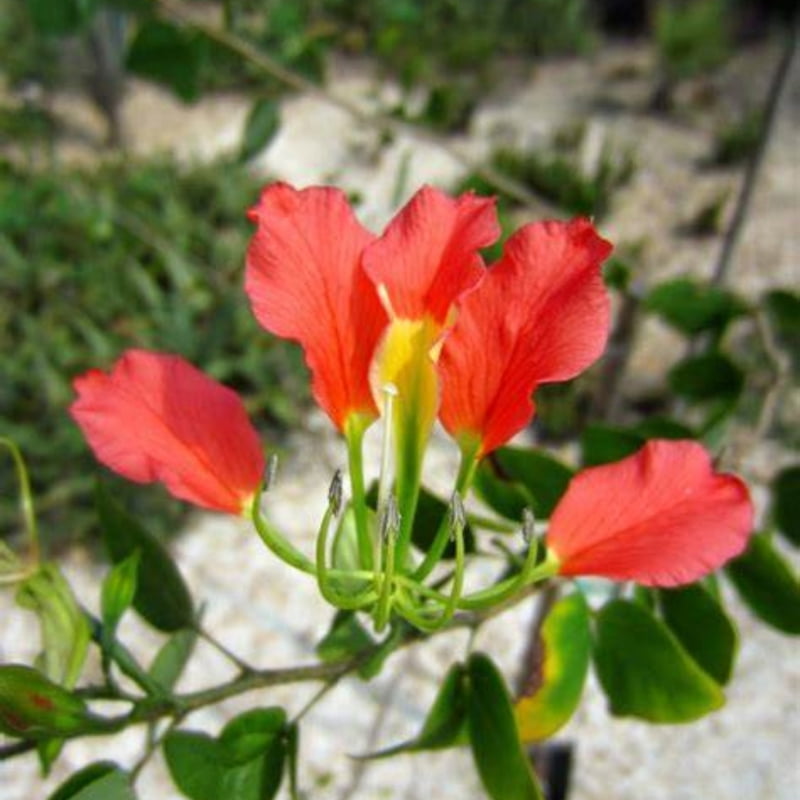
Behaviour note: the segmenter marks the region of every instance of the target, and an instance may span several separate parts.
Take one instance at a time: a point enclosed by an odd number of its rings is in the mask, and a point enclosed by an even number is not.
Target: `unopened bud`
[[[331,510],[334,515],[338,515],[341,508],[342,502],[343,490],[342,471],[338,468],[334,474],[328,492],[328,500]]]
[[[278,465],[278,454],[272,453],[269,457],[266,465],[263,482],[263,490],[265,491],[269,490],[274,483],[276,477]]]
[[[533,540],[535,533],[535,517],[531,509],[527,507],[523,509],[522,528],[522,532],[524,540],[528,545]]]
[[[380,521],[380,536],[383,541],[388,541],[394,537],[400,527],[401,518],[394,495],[390,494],[387,499]]]

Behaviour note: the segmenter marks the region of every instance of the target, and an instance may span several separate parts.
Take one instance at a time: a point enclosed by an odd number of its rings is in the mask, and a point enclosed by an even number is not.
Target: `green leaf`
[[[782,470],[776,477],[772,484],[772,509],[776,525],[786,538],[796,546],[800,546],[800,464]]]
[[[228,722],[217,740],[203,733],[187,731],[173,731],[165,737],[164,752],[170,772],[177,787],[192,800],[269,800],[277,794],[282,779],[287,747],[287,729],[285,712],[279,708],[250,710]]]
[[[222,748],[216,740],[207,734],[187,731],[176,730],[169,733],[164,739],[163,751],[170,773],[175,784],[182,793],[193,800],[220,800],[221,796],[220,791],[224,770]]]
[[[542,628],[538,649],[539,661],[530,666],[530,680],[515,705],[515,713],[521,739],[525,742],[539,741],[550,737],[570,719],[579,703],[589,666],[591,653],[590,612],[582,593],[576,592],[556,602],[548,615]]]
[[[574,471],[559,461],[542,452],[528,448],[510,447],[502,447],[493,452],[489,458],[494,464],[497,473],[501,476],[508,476],[525,487],[533,499],[532,510],[538,519],[548,518],[566,490]]]
[[[467,716],[472,754],[487,794],[494,800],[541,800],[542,795],[531,769],[530,762],[523,750],[520,742],[510,697],[503,678],[489,658],[482,653],[475,653],[470,656],[467,666],[468,685],[467,700]]]
[[[97,484],[96,503],[105,542],[113,563],[120,563],[138,550],[140,554],[137,587],[133,602],[134,608],[152,625],[162,631],[171,632],[191,626],[193,622],[193,608],[189,591],[180,573],[165,548],[131,516],[120,507],[103,484]]]
[[[149,668],[148,673],[153,680],[167,692],[172,690],[183,671],[194,649],[197,639],[197,631],[191,628],[186,628],[173,633],[159,650]]]
[[[726,355],[716,352],[685,358],[671,369],[668,376],[670,388],[677,394],[693,402],[702,402],[714,400],[731,400],[739,396],[744,384],[744,374]]]
[[[767,293],[764,299],[764,304],[777,339],[782,348],[791,356],[795,369],[800,368],[800,295],[786,290],[777,289]]]
[[[724,697],[718,685],[688,656],[672,633],[645,608],[631,601],[617,600],[605,604],[598,615],[594,652],[595,665],[602,686],[609,700],[611,713],[617,716],[635,716],[652,722],[673,723],[692,721],[720,707],[724,702]]]
[[[228,763],[236,765],[250,761],[261,756],[271,746],[274,741],[282,736],[287,723],[285,710],[277,707],[251,709],[228,722],[218,738],[224,749]]]
[[[521,483],[498,475],[497,471],[489,459],[483,459],[476,471],[473,485],[473,489],[478,497],[490,508],[502,517],[517,522],[521,520],[525,508],[533,508],[535,502],[533,498]]]
[[[299,730],[299,726],[296,722],[292,722],[287,726],[285,735],[286,745],[286,769],[288,774],[289,794],[292,800],[299,800],[298,781],[298,774]]]
[[[102,721],[90,713],[84,701],[61,686],[52,682],[37,670],[23,665],[0,665],[0,731],[9,735],[37,739],[66,736],[95,731],[102,727]]]
[[[657,314],[676,329],[690,336],[706,331],[710,331],[717,335],[721,334],[732,320],[748,312],[748,308],[744,301],[731,292],[709,284],[703,284],[687,278],[678,278],[661,284],[652,289],[645,300],[645,308]]]
[[[140,551],[136,550],[129,556],[112,567],[105,579],[102,586],[101,597],[101,613],[105,635],[112,639],[120,619],[131,605],[136,591],[138,570],[140,558]]]
[[[582,461],[585,466],[594,466],[617,461],[637,451],[645,443],[645,438],[639,434],[629,430],[600,424],[593,424],[586,427],[581,436]]]
[[[33,22],[40,32],[49,35],[62,36],[76,34],[87,26],[95,12],[98,4],[98,0],[27,0],[26,6]]]
[[[777,551],[769,539],[763,534],[756,534],[751,537],[749,546],[745,553],[728,564],[725,570],[743,600],[760,619],[778,630],[791,634],[800,634],[800,582],[793,570]]]
[[[405,625],[401,623],[394,624],[389,633],[383,641],[378,644],[376,649],[358,669],[358,674],[365,680],[370,680],[379,674],[386,660],[397,648],[404,639],[406,631]]]
[[[354,612],[340,610],[335,615],[329,630],[316,647],[316,652],[320,659],[326,662],[340,661],[352,657],[375,645],[374,641],[359,622]]]
[[[364,759],[375,759],[388,757],[405,752],[414,752],[447,748],[455,744],[460,740],[465,728],[467,703],[466,696],[466,670],[462,664],[455,664],[448,671],[439,689],[438,693],[418,735],[410,740],[368,755],[359,756]]]
[[[55,564],[49,563],[41,566],[37,572],[21,584],[16,597],[17,603],[22,607],[32,610],[39,619],[43,649],[41,657],[44,673],[52,680],[69,688],[75,685],[83,668],[91,635],[89,624],[70,587]]]
[[[278,130],[280,122],[280,111],[278,103],[272,99],[262,98],[256,100],[252,106],[247,118],[239,155],[239,161],[244,162],[256,156],[267,146]]]
[[[103,761],[91,764],[72,775],[49,796],[48,800],[135,800],[135,795],[132,789],[128,775],[112,762]]]
[[[131,72],[166,86],[185,102],[192,102],[200,96],[200,74],[206,54],[206,44],[204,40],[192,32],[158,20],[147,20],[141,24],[128,50],[126,65]]]
[[[700,583],[675,589],[663,589],[658,592],[662,614],[668,626],[686,651],[704,671],[718,683],[725,686],[731,677],[738,640],[736,628],[718,601]]]

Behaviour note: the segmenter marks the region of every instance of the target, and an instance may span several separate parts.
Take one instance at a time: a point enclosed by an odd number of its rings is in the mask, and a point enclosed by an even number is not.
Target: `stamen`
[[[273,485],[276,477],[278,465],[278,458],[277,454],[273,453],[269,457],[266,466],[262,486],[262,491],[265,492],[269,490]]]
[[[534,537],[535,533],[535,517],[533,511],[527,507],[523,509],[522,528],[522,534],[526,544],[530,545],[530,544]]]
[[[383,433],[379,482],[378,505],[379,515],[385,507],[389,494],[391,482],[391,459],[392,453],[391,440],[393,424],[393,415],[394,403],[399,394],[397,387],[390,382],[381,387],[384,397],[382,421],[383,425]]]

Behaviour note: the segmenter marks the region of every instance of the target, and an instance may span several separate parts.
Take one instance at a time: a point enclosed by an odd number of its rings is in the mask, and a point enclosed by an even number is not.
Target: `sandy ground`
[[[733,601],[732,608],[742,635],[741,654],[725,708],[694,725],[657,727],[609,717],[599,688],[591,680],[581,710],[558,738],[578,743],[573,800],[793,800],[800,795],[797,749],[800,741],[800,660],[795,643],[761,626]],[[681,239],[670,234],[702,201],[721,189],[735,190],[737,172],[697,173],[696,162],[708,152],[713,128],[689,115],[667,123],[635,112],[647,89],[646,52],[609,50],[592,62],[565,61],[542,66],[523,80],[503,85],[480,106],[468,135],[451,142],[476,158],[485,152],[488,140],[538,141],[571,120],[585,119],[598,137],[635,146],[639,167],[631,184],[620,192],[603,231],[611,240],[644,242],[645,283],[682,273],[708,274],[719,242],[715,239]],[[465,634],[455,633],[393,655],[382,674],[369,685],[350,678],[315,707],[303,721],[301,782],[310,799],[372,799],[483,798],[467,753],[458,751],[372,763],[363,771],[346,756],[408,737],[420,726],[445,666],[465,654]],[[331,615],[310,580],[296,575],[270,555],[246,525],[213,515],[197,515],[174,545],[178,563],[199,599],[207,604],[206,623],[228,646],[253,663],[278,667],[313,660],[313,644],[326,629]],[[362,194],[362,219],[377,228],[422,181],[452,185],[463,168],[443,150],[401,136],[381,148],[372,131],[356,126],[347,115],[312,97],[291,97],[283,103],[281,131],[255,166],[265,174],[302,184],[332,181]],[[800,71],[795,64],[747,227],[731,275],[731,284],[752,296],[773,285],[798,284],[798,139]],[[188,109],[152,87],[136,83],[123,110],[135,154],[170,149],[183,159],[204,159],[236,146],[248,105],[241,96],[218,96]],[[344,463],[344,449],[317,413],[309,421],[309,430],[295,435],[268,506],[273,519],[302,547],[310,549],[332,471]],[[31,757],[0,764],[2,800],[41,798],[71,771],[101,756],[132,764],[141,748],[141,730],[104,740],[70,742],[51,777],[42,785]],[[526,602],[483,628],[477,641],[512,675],[518,666],[531,606]],[[254,705],[282,704],[295,713],[315,690],[311,685],[255,693],[194,714],[186,726],[216,731],[231,715]],[[15,608],[8,592],[0,595],[4,631],[0,643],[0,661],[30,659],[36,649],[27,615]],[[734,62],[724,77],[717,112],[764,92],[763,82],[740,80],[759,61],[772,63],[778,54],[768,48]],[[332,90],[372,107],[394,91],[378,85],[364,66],[339,65],[329,75]],[[639,380],[656,379],[676,354],[672,338],[655,324],[633,358]],[[95,608],[103,569],[77,549],[67,555],[64,567],[82,601]],[[765,444],[746,453],[742,469],[753,482],[756,499],[763,506],[765,484],[788,455]],[[225,679],[231,669],[217,653],[202,644],[180,688],[197,688]],[[159,756],[143,772],[137,784],[141,798],[177,799]],[[445,492],[455,464],[451,445],[437,437],[426,467]],[[133,617],[124,622],[122,636],[146,660],[159,644]],[[61,97],[60,111],[90,131],[100,129],[90,109]],[[65,147],[64,158],[81,160],[85,144]],[[372,438],[370,463],[375,464],[376,441]]]

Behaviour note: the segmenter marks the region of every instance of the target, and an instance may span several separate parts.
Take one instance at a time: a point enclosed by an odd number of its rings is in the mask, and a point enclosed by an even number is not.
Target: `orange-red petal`
[[[174,496],[203,507],[237,514],[243,512],[258,488],[266,466],[258,435],[249,420],[243,405],[236,393],[211,379],[180,357],[132,349],[119,359],[110,374],[97,370],[91,370],[73,381],[77,397],[69,411],[82,431],[99,461],[130,480],[142,483],[161,481]]]
[[[629,580],[646,585],[669,587],[692,582],[713,571],[744,550],[753,525],[753,511],[747,488],[737,476],[715,472],[708,453],[697,442],[653,440],[647,443],[640,451],[618,462],[586,469],[574,477],[552,516],[546,542],[560,563],[561,575],[594,575],[620,581]]]
[[[365,270],[375,285],[384,287],[394,316],[414,320],[430,316],[440,325],[444,324],[453,305],[480,281],[485,271],[483,262],[477,251],[497,240],[500,231],[492,198],[482,198],[469,193],[453,198],[434,188],[427,186],[419,190],[389,224],[381,237],[366,248],[364,255]]]
[[[343,193],[337,189],[316,187],[299,190],[279,182],[265,189],[257,206],[251,210],[250,217],[258,226],[247,253],[246,288],[256,317],[263,327],[276,335],[298,341],[304,349],[306,361],[312,373],[314,398],[341,430],[351,413],[377,415],[369,383],[369,367],[373,352],[388,319],[374,287],[361,267],[362,250],[374,237],[356,219]]]
[[[468,436],[481,442],[479,455],[484,455],[507,441],[530,421],[535,410],[531,395],[539,384],[572,378],[596,360],[604,349],[609,329],[609,299],[600,275],[600,266],[611,250],[611,245],[598,236],[588,219],[577,219],[569,223],[550,221],[526,225],[509,239],[499,262],[490,268],[479,288],[465,297],[455,326],[445,342],[439,365],[442,384],[441,421],[454,437]]]

